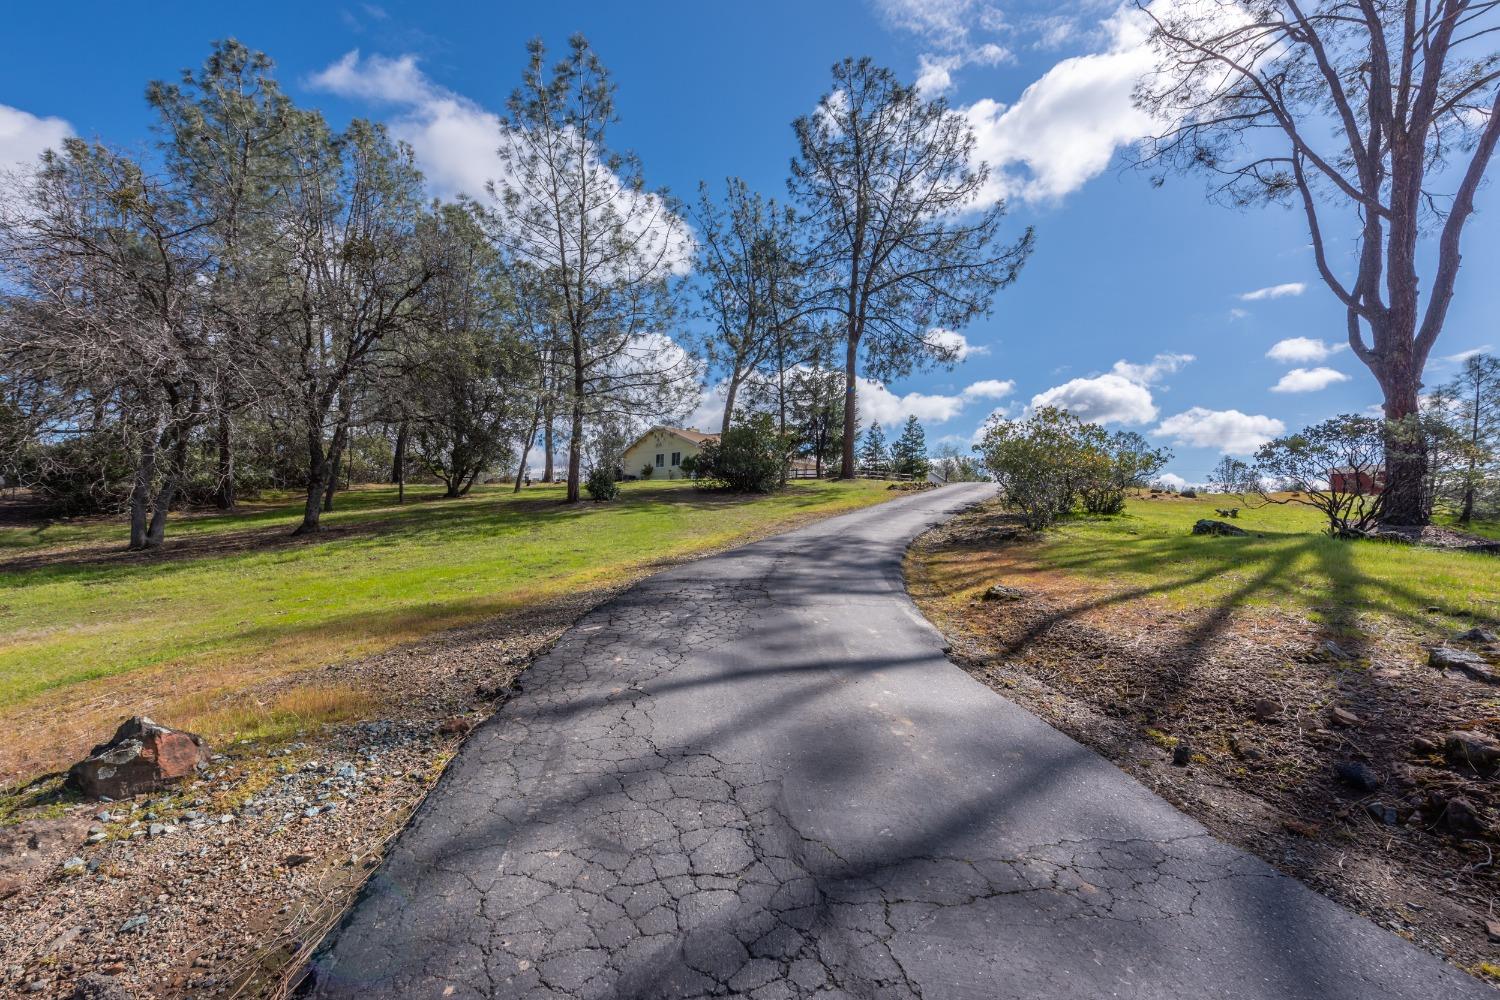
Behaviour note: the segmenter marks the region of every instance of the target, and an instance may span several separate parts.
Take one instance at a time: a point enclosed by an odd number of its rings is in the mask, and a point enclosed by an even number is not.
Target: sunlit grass
[[[1490,620],[1500,617],[1500,558],[1383,542],[1335,540],[1327,535],[1317,512],[1291,504],[1247,508],[1234,498],[1208,496],[1195,499],[1141,497],[1130,501],[1124,513],[1113,517],[1076,517],[1065,520],[1040,542],[1035,557],[1045,564],[1184,607],[1219,605],[1270,605],[1309,612],[1314,617],[1337,624],[1358,613],[1376,612],[1415,621],[1434,607],[1447,614],[1467,614]],[[1190,528],[1199,517],[1217,518],[1216,508],[1242,507],[1233,523],[1251,533],[1248,538],[1191,536]]]
[[[243,670],[263,678],[369,652],[495,613],[523,610],[560,596],[611,585],[645,573],[657,564],[734,543],[810,517],[857,508],[889,498],[884,483],[795,482],[783,493],[754,499],[701,492],[684,483],[628,483],[618,503],[563,505],[561,487],[532,487],[518,496],[503,487],[482,488],[463,500],[438,500],[431,489],[408,491],[408,504],[397,506],[394,488],[367,487],[339,495],[337,510],[324,517],[330,533],[307,541],[285,540],[296,520],[298,498],[275,498],[239,514],[182,518],[169,527],[169,542],[206,548],[183,556],[95,558],[121,546],[123,526],[102,521],[0,528],[0,549],[15,561],[59,557],[59,565],[12,565],[0,573],[0,708],[22,704],[45,692],[138,671],[169,674],[168,668],[212,672],[217,687],[232,687]]]

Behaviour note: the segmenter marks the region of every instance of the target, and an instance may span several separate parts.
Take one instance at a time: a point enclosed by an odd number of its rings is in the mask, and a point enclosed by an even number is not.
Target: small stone
[[[139,930],[147,925],[149,921],[148,917],[144,915],[136,915],[127,919],[118,929],[118,933],[127,933]]]
[[[309,854],[299,853],[294,853],[286,856],[283,860],[283,864],[289,868],[295,868],[314,860],[314,856]]]
[[[1358,660],[1358,655],[1346,649],[1333,640],[1329,639],[1319,643],[1314,652],[1315,658],[1337,662],[1349,662]]]
[[[1339,727],[1354,727],[1362,725],[1363,721],[1357,714],[1337,706],[1332,706],[1329,711],[1329,719],[1332,724]]]
[[[1427,755],[1436,754],[1442,751],[1442,745],[1425,737],[1417,736],[1412,739],[1411,744],[1412,752],[1419,755]]]
[[[1373,802],[1366,805],[1366,812],[1377,821],[1387,825],[1395,825],[1398,821],[1398,814],[1395,807],[1381,802]]]
[[[1017,588],[996,584],[987,589],[981,597],[986,601],[1016,601],[1023,600],[1026,596],[1025,592]]]
[[[100,831],[89,835],[86,839],[85,843],[90,844],[96,844],[101,843],[107,839],[108,835],[104,832]]]
[[[1500,921],[1492,919],[1487,919],[1482,922],[1488,938],[1492,942],[1500,942]]]
[[[1193,752],[1191,744],[1185,739],[1178,739],[1172,755],[1172,763],[1177,766],[1184,767],[1191,763]]]
[[[1382,784],[1380,777],[1369,767],[1362,762],[1347,760],[1336,763],[1334,767],[1334,774],[1342,783],[1352,788],[1368,792],[1377,790]]]
[[[1438,825],[1448,832],[1462,837],[1477,836],[1486,832],[1487,825],[1472,803],[1462,796],[1455,796],[1447,801],[1446,806],[1437,818]]]
[[[1453,766],[1466,767],[1483,776],[1490,776],[1500,769],[1500,743],[1481,733],[1470,731],[1455,731],[1444,735],[1443,754]]]
[[[1484,644],[1493,643],[1500,641],[1500,636],[1488,629],[1476,626],[1458,634],[1453,638],[1459,641]]]
[[[320,814],[321,810],[320,807],[312,806],[304,809],[302,815],[306,818],[313,818]]]
[[[474,727],[475,723],[472,719],[462,716],[454,716],[444,720],[438,727],[437,731],[440,735],[461,736],[468,734]]]
[[[1279,716],[1280,706],[1275,702],[1266,698],[1255,700],[1251,709],[1253,715],[1259,722],[1269,722],[1274,720]]]
[[[82,872],[85,868],[85,859],[79,856],[74,856],[65,860],[61,866],[62,871],[66,873],[77,873]]]
[[[72,1000],[132,1000],[132,994],[111,975],[103,975],[96,973],[91,973],[82,977],[76,984],[71,996]],[[116,963],[119,967],[119,973],[125,971],[122,964]],[[116,967],[111,965],[105,969]]]

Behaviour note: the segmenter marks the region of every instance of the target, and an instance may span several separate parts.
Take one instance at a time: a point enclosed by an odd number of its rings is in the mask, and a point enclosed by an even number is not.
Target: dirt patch
[[[952,658],[977,678],[1114,762],[1216,833],[1377,923],[1469,970],[1500,959],[1500,947],[1486,931],[1497,915],[1497,817],[1500,795],[1495,779],[1444,759],[1442,736],[1456,729],[1478,738],[1500,737],[1500,689],[1429,668],[1424,645],[1452,640],[1406,624],[1344,608],[1339,633],[1327,633],[1300,613],[1266,607],[1173,607],[1145,588],[1133,589],[1050,569],[1040,548],[992,503],[961,516],[918,540],[908,559],[908,582],[915,601],[952,642]]]
[[[525,619],[501,619],[443,633],[424,642],[318,671],[317,677],[282,677],[255,688],[254,697],[270,704],[286,691],[378,691],[386,718],[326,726],[278,742],[240,741],[223,745],[194,781],[171,792],[118,803],[83,803],[61,790],[60,775],[49,775],[9,792],[4,801],[10,830],[53,829],[61,818],[70,822],[70,837],[47,839],[44,853],[10,884],[0,919],[0,939],[7,941],[0,989],[41,996],[69,996],[76,979],[88,973],[112,974],[137,997],[277,995],[284,977],[342,911],[463,740],[442,722],[458,717],[478,722],[502,703],[526,664],[586,610],[613,592],[592,592]]]

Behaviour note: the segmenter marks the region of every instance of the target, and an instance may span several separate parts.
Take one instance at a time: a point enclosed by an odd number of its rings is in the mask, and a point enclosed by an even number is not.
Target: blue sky
[[[251,4],[85,2],[17,5],[7,12],[7,58],[0,62],[0,160],[11,160],[71,132],[130,147],[150,142],[144,86],[202,61],[211,39],[232,36],[271,55],[289,92],[338,121],[357,114],[384,119],[412,142],[438,193],[463,189],[486,171],[488,120],[520,78],[526,39],[538,35],[559,51],[574,30],[586,33],[616,78],[621,121],[613,142],[640,155],[648,183],[693,197],[698,183],[736,173],[764,192],[780,196],[794,144],[790,124],[828,88],[828,67],[842,56],[867,54],[968,111],[1016,227],[1036,225],[1038,247],[1017,285],[998,296],[993,314],[962,331],[970,350],[963,362],[868,391],[866,412],[894,422],[916,412],[933,440],[967,441],[996,406],[1017,414],[1036,399],[1062,402],[1174,448],[1173,472],[1191,482],[1202,478],[1225,450],[1242,455],[1266,434],[1379,402],[1373,378],[1345,348],[1322,356],[1318,346],[1342,343],[1343,313],[1317,279],[1299,216],[1279,209],[1231,210],[1207,201],[1201,178],[1172,178],[1160,189],[1142,172],[1121,168],[1118,152],[1136,124],[1126,95],[1138,37],[1112,0],[1044,4],[979,0],[764,0],[756,4],[664,2],[284,2]],[[1490,184],[1468,229],[1458,293],[1437,357],[1500,343],[1500,228],[1491,220],[1500,198]],[[1427,381],[1442,381],[1454,363],[1435,357]]]

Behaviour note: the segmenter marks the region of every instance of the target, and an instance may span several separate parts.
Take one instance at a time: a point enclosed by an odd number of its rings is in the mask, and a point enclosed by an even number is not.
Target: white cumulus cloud
[[[1082,420],[1101,424],[1114,422],[1137,424],[1152,421],[1158,413],[1148,386],[1114,373],[1107,373],[1093,378],[1077,378],[1039,393],[1032,398],[1031,407],[1053,406],[1067,410]]]
[[[1328,343],[1320,339],[1299,336],[1278,341],[1266,353],[1266,357],[1281,363],[1291,364],[1321,361],[1343,349],[1344,345]]]
[[[963,110],[976,136],[976,158],[989,164],[991,171],[983,201],[1016,196],[1032,202],[1057,201],[1107,169],[1117,151],[1153,132],[1153,119],[1135,106],[1132,94],[1137,82],[1153,66],[1144,14],[1124,5],[1099,26],[1106,41],[1103,51],[1067,58],[1054,65],[1009,105],[986,97]]]
[[[1271,387],[1270,391],[1280,393],[1297,393],[1319,391],[1333,384],[1348,381],[1350,377],[1346,374],[1328,367],[1319,367],[1311,369],[1296,368],[1285,373],[1277,383]]]
[[[1302,295],[1306,288],[1305,282],[1290,282],[1257,289],[1239,294],[1238,298],[1243,301],[1257,301]]]
[[[1174,373],[1195,359],[1193,355],[1178,353],[1159,353],[1146,363],[1134,363],[1121,359],[1113,365],[1111,371],[1097,376],[1076,378],[1043,391],[1032,398],[1031,407],[1052,406],[1065,409],[1086,422],[1140,424],[1154,420],[1158,414],[1151,388],[1166,375]]]
[[[0,103],[0,170],[12,170],[18,165],[33,165],[44,150],[60,148],[62,141],[74,135],[73,127],[63,119],[55,117],[42,117]]]
[[[962,362],[971,356],[986,355],[990,353],[988,346],[971,344],[962,333],[941,327],[933,327],[927,333],[925,338],[928,343],[952,356],[954,361]]]
[[[1201,407],[1193,407],[1188,410],[1163,420],[1154,431],[1182,446],[1216,448],[1224,454],[1251,454],[1261,445],[1285,431],[1285,425],[1278,419],[1262,415],[1249,415],[1234,409],[1217,411]]]

